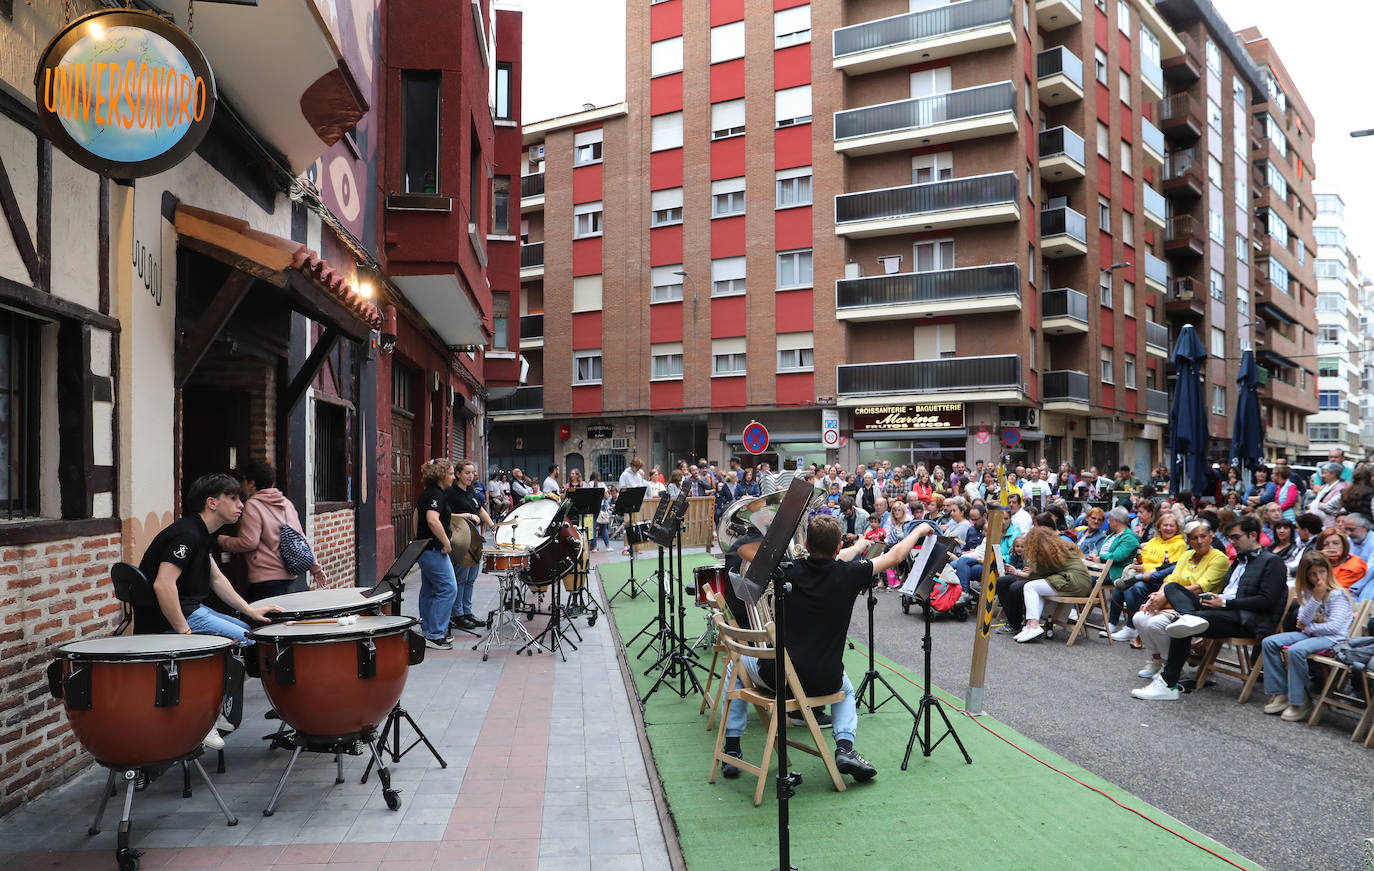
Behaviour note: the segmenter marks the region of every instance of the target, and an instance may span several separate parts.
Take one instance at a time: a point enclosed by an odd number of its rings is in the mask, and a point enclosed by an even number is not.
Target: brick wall
[[[314,515],[311,533],[311,542],[316,558],[323,567],[328,577],[327,586],[331,588],[351,587],[355,585],[357,565],[355,542],[356,516],[354,510],[350,508]]]
[[[109,633],[118,622],[120,608],[107,577],[109,566],[122,558],[119,534],[6,548],[0,551],[0,577],[5,582],[0,602],[0,760],[0,814],[4,814],[78,772],[92,761],[79,746],[62,710],[62,703],[48,695],[45,672],[53,645]]]

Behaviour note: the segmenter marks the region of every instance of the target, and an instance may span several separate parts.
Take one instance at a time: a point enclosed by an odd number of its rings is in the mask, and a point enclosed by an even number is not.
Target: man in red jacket
[[[249,585],[244,598],[251,602],[287,593],[297,578],[290,576],[281,559],[279,548],[282,526],[287,525],[300,532],[304,532],[294,506],[276,487],[274,466],[264,461],[252,461],[243,466],[244,496],[251,497],[244,505],[237,536],[220,535],[216,538],[221,549],[230,553],[246,553]],[[317,560],[310,570],[315,588],[327,586],[327,576]]]

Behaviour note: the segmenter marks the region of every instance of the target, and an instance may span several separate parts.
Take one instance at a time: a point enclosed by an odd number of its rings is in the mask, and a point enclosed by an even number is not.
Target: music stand
[[[574,632],[581,641],[580,635],[572,624],[572,612],[575,607],[580,608],[588,615],[588,625],[593,627],[601,609],[589,586],[586,557],[584,552],[584,558],[577,561],[573,572],[575,579],[580,578],[581,583],[575,583],[567,603],[563,606]],[[605,491],[599,487],[587,487],[570,490],[568,496],[570,504],[568,515],[576,527],[585,517],[593,518],[590,538],[593,546],[595,542],[595,518],[600,510]]]
[[[610,513],[625,516],[624,535],[630,558],[630,577],[615,593],[608,597],[608,604],[628,588],[630,598],[634,600],[641,591],[647,593],[635,575],[635,553],[631,535],[632,524],[629,515],[640,511],[648,487],[641,486],[621,489]]]
[[[667,566],[665,570],[665,545],[655,539],[655,530],[661,530],[668,517],[673,498],[665,492],[660,495],[652,522],[634,525],[642,543],[653,543],[659,545],[657,570],[651,574],[648,580],[653,580],[660,593],[657,614],[626,643],[627,650],[643,635],[651,633],[650,641],[635,658],[642,658],[658,641],[660,657],[667,651],[667,633],[671,633],[671,625],[666,613],[667,600],[663,590],[666,581],[671,589],[672,552],[667,553]],[[626,527],[627,543],[630,539],[631,527]],[[672,539],[670,534],[668,541],[670,547]],[[652,671],[658,662],[647,671]],[[633,556],[633,545],[630,550]]]
[[[913,599],[921,604],[925,626],[922,645],[924,656],[924,677],[923,694],[917,706],[916,717],[901,766],[902,771],[906,771],[915,742],[920,737],[923,756],[929,757],[937,746],[947,737],[952,737],[969,765],[972,760],[944,710],[941,702],[932,692],[931,658],[932,652],[931,627],[935,619],[930,599],[938,570],[949,560],[950,550],[944,539],[938,539],[925,545],[912,573],[918,577],[917,582],[908,581]],[[945,725],[945,731],[933,743],[931,736],[932,709],[939,714]]]
[[[379,729],[380,736],[377,757],[369,761],[360,782],[366,783],[371,772],[374,762],[385,754],[390,738],[393,764],[398,761],[422,742],[443,769],[447,767],[446,761],[409,713],[398,700]],[[362,594],[367,598],[375,598],[390,589],[394,594],[394,611],[397,616],[401,615],[405,585],[404,580],[431,543],[429,539],[417,539],[408,543],[374,587]],[[409,745],[402,750],[400,727],[403,719],[418,737]]]
[[[675,589],[677,614],[677,627],[673,627],[672,616],[667,614],[663,602],[666,596],[660,596],[659,615],[649,624],[660,623],[660,630],[655,636],[661,643],[661,653],[657,661],[644,671],[646,675],[658,667],[663,669],[655,683],[640,701],[642,706],[660,686],[668,684],[673,675],[678,678],[677,693],[681,699],[686,697],[688,680],[698,694],[705,692],[691,667],[703,667],[686,641],[685,632],[684,573],[682,563],[681,526],[688,508],[688,491],[684,488],[673,503],[662,523],[653,525],[651,536],[660,549],[667,548],[669,589]],[[672,570],[674,549],[677,556],[677,568],[675,578]]]

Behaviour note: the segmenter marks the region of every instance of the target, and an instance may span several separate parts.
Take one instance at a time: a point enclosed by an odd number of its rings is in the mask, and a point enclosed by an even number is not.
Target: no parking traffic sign
[[[742,434],[743,445],[748,452],[755,455],[760,454],[767,450],[769,443],[769,435],[765,426],[755,421],[746,426]]]

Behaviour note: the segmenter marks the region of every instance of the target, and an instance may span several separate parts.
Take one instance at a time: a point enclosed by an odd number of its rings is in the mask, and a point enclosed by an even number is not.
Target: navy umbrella
[[[1170,489],[1173,494],[1199,486],[1205,481],[1207,464],[1208,420],[1200,378],[1201,367],[1206,357],[1206,350],[1192,325],[1185,325],[1180,331],[1171,357],[1176,373],[1176,382],[1169,418],[1169,449],[1171,460]]]
[[[1243,472],[1253,469],[1262,462],[1264,432],[1257,390],[1258,380],[1258,370],[1253,351],[1247,348],[1242,353],[1238,379],[1238,394],[1233,425],[1231,453],[1231,464],[1242,470],[1242,480],[1249,480]]]

